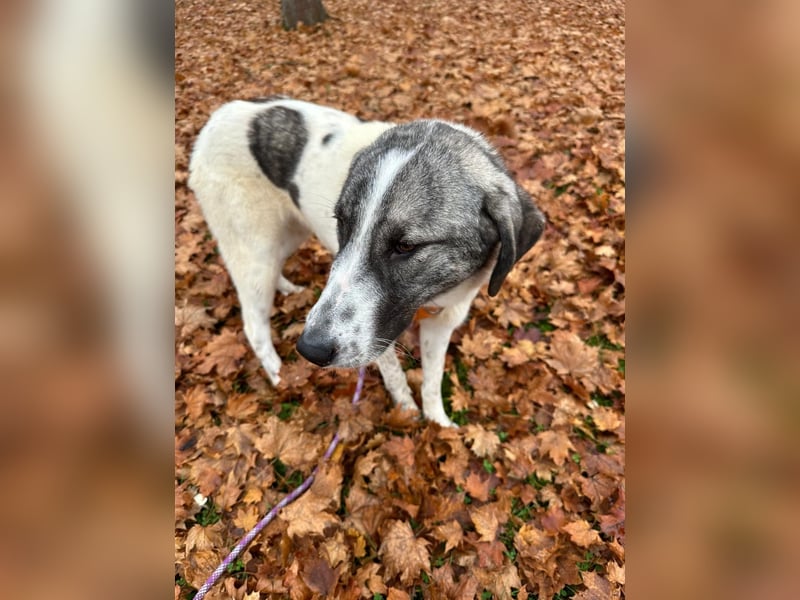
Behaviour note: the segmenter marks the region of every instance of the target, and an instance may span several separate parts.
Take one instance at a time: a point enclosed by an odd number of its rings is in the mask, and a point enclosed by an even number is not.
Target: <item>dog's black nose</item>
[[[336,347],[334,342],[331,338],[312,332],[306,329],[299,338],[297,344],[297,349],[300,354],[308,360],[316,365],[324,367],[330,365],[333,361],[336,351]]]

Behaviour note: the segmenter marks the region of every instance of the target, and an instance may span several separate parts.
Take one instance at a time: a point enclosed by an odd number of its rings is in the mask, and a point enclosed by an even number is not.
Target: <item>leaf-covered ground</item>
[[[189,598],[247,529],[310,473],[337,429],[346,441],[306,495],[279,516],[229,570],[209,598],[617,598],[624,595],[624,295],[624,8],[621,0],[582,3],[575,0],[446,0],[425,2],[325,0],[332,18],[319,28],[283,32],[277,0],[225,2],[176,1],[176,486],[175,490],[176,598]],[[272,389],[245,339],[236,296],[186,182],[187,161],[194,138],[212,111],[228,100],[276,93],[330,105],[369,119],[402,120],[433,116],[463,122],[485,132],[550,220],[544,237],[511,273],[497,298],[479,294],[466,322],[452,337],[443,384],[448,409],[462,428],[445,430],[393,409],[375,368],[369,371],[363,400],[355,410],[349,405],[357,374],[348,370],[321,370],[298,358],[294,348],[305,315],[325,281],[331,258],[316,242],[308,241],[288,263],[284,274],[307,291],[276,300],[273,323],[277,349],[285,361],[280,389]],[[421,378],[414,330],[400,338],[410,352],[403,357],[413,387]]]

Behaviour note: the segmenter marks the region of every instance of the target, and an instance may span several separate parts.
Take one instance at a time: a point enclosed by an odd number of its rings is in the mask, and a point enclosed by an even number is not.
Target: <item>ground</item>
[[[625,301],[624,6],[622,2],[444,0],[420,3],[326,0],[331,19],[320,26],[286,33],[281,27],[278,1],[252,0],[227,3],[176,1],[176,387],[175,486],[176,598],[189,598],[247,530],[312,471],[337,429],[345,441],[309,492],[268,526],[210,593],[208,598],[618,598],[624,596]],[[479,128],[499,148],[514,175],[546,214],[549,223],[542,239],[513,270],[496,298],[480,292],[465,324],[454,333],[442,386],[448,410],[461,428],[446,430],[393,409],[375,368],[369,370],[362,402],[354,410],[349,403],[357,375],[353,370],[320,370],[297,356],[294,345],[330,265],[330,256],[311,240],[288,263],[284,274],[308,291],[276,299],[273,324],[277,350],[284,359],[281,387],[273,389],[245,340],[236,296],[195,200],[186,185],[188,159],[195,136],[214,109],[229,100],[277,93],[333,106],[369,119],[397,120],[436,116]],[[403,359],[413,386],[421,380],[415,330],[400,338],[408,350]]]

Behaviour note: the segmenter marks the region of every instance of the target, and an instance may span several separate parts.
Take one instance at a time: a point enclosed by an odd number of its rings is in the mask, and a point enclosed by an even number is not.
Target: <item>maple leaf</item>
[[[335,568],[341,563],[349,559],[349,552],[348,547],[344,540],[344,535],[342,531],[338,531],[335,536],[327,539],[323,542],[322,547],[324,554],[328,559],[328,563]],[[357,536],[359,533],[355,532]]]
[[[312,558],[304,564],[301,576],[304,583],[313,591],[324,596],[328,596],[333,587],[336,582],[337,576],[327,561],[321,558]]]
[[[199,385],[191,388],[184,394],[184,401],[187,407],[187,414],[191,419],[196,421],[202,415],[204,407],[210,400],[208,392],[206,390],[204,385]]]
[[[203,349],[205,357],[195,370],[201,374],[209,374],[214,368],[221,377],[227,377],[239,371],[239,362],[247,353],[247,347],[240,341],[238,333],[231,329],[226,328],[217,336],[210,341]]]
[[[535,344],[531,341],[527,339],[521,339],[508,348],[504,348],[500,356],[501,360],[510,367],[512,367],[527,363],[537,356],[537,349]]]
[[[180,337],[186,337],[198,329],[210,329],[217,321],[209,315],[205,307],[197,305],[190,305],[185,300],[183,306],[175,308],[175,326],[180,328]]]
[[[410,596],[407,592],[399,590],[395,588],[389,588],[386,600],[410,600]]]
[[[310,490],[297,500],[284,508],[279,514],[279,518],[288,523],[287,534],[291,537],[297,538],[307,535],[313,535],[322,536],[326,527],[333,525],[339,522],[338,518],[327,510],[332,502],[332,498],[319,496]]]
[[[233,519],[234,524],[245,531],[249,531],[257,524],[260,519],[260,517],[257,506],[250,505],[248,506],[238,506],[236,515]]]
[[[501,326],[505,328],[512,326],[519,328],[533,319],[533,311],[530,305],[516,300],[499,303],[492,311],[497,318]]]
[[[539,452],[542,456],[546,453],[550,455],[556,465],[561,466],[569,455],[570,450],[575,450],[575,448],[564,431],[556,431],[548,430],[538,433],[537,437],[539,441]]]
[[[255,442],[256,449],[267,459],[279,458],[282,462],[291,467],[300,468],[315,463],[318,459],[322,445],[321,440],[317,437],[302,431],[298,425],[290,422],[283,422],[276,415],[271,415],[267,420],[263,429],[263,433]]]
[[[465,357],[473,357],[479,360],[486,360],[502,348],[502,340],[494,335],[491,331],[485,330],[479,330],[472,335],[465,335],[462,339],[460,346],[461,351]]]
[[[484,505],[475,509],[470,512],[470,517],[476,529],[480,536],[480,541],[491,542],[496,539],[499,526],[507,520],[507,515],[504,515],[497,503],[493,503]]]
[[[428,542],[423,539],[416,538],[408,522],[395,520],[389,522],[378,553],[383,559],[384,566],[389,577],[399,576],[402,583],[409,584],[417,578],[421,570],[429,572],[430,562],[430,556],[427,548]]]
[[[602,502],[612,494],[617,488],[617,481],[607,475],[597,474],[591,477],[585,477],[581,476],[578,481],[582,494],[591,500],[593,510],[597,510]]]
[[[478,570],[476,573],[481,584],[492,593],[494,598],[498,600],[513,600],[512,590],[521,588],[522,586],[517,567],[512,564],[507,564],[498,570]]]
[[[257,394],[250,393],[248,394],[233,394],[227,398],[225,413],[235,419],[242,420],[246,420],[254,415],[259,409],[259,402]]]
[[[494,456],[500,444],[499,436],[493,431],[489,431],[479,424],[470,424],[465,427],[465,438],[472,442],[471,449],[475,455],[482,458]]]
[[[545,358],[545,362],[552,367],[561,375],[571,375],[577,378],[590,376],[598,365],[598,349],[585,344],[578,336],[570,332],[560,330],[553,333],[551,340],[551,358]]]
[[[597,531],[591,528],[590,524],[585,520],[579,520],[562,526],[562,530],[570,535],[571,540],[578,545],[582,547],[587,548],[594,544],[603,543]]]
[[[384,444],[385,451],[397,460],[398,466],[410,469],[414,466],[414,459],[415,445],[413,440],[408,437],[394,437]]]
[[[221,533],[222,527],[222,523],[216,523],[209,526],[203,526],[197,523],[187,532],[185,544],[185,552],[187,555],[195,549],[200,550],[209,550],[222,546],[222,538]]]
[[[525,523],[516,534],[514,538],[514,544],[521,556],[529,558],[543,566],[547,563],[557,550],[556,544],[554,538],[531,524]]]
[[[617,412],[607,407],[599,406],[592,411],[592,418],[598,430],[603,431],[615,431],[622,423]]]
[[[445,554],[460,544],[463,537],[463,530],[460,524],[454,519],[434,528],[433,535],[439,540],[445,542]]]
[[[566,517],[562,509],[555,505],[549,506],[547,511],[541,518],[541,523],[545,530],[550,533],[553,534],[559,531],[566,521]]]
[[[605,578],[593,571],[584,571],[582,575],[583,582],[587,589],[578,593],[573,597],[577,600],[607,600],[611,597],[611,585]]]
[[[484,502],[488,500],[489,496],[489,492],[490,482],[488,478],[482,480],[479,474],[471,471],[464,485],[464,490],[474,499]]]
[[[621,565],[614,561],[609,561],[606,565],[606,571],[610,582],[623,586],[625,585],[625,564]]]
[[[358,582],[370,592],[370,594],[362,594],[365,596],[372,594],[380,594],[384,595],[388,592],[382,576],[378,572],[381,567],[378,563],[371,562],[357,570],[356,575],[356,581]]]

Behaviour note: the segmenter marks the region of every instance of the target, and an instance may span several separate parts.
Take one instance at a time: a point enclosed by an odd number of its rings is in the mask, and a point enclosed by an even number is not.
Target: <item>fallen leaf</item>
[[[573,597],[577,600],[609,600],[611,597],[611,587],[609,582],[600,575],[592,571],[587,571],[582,573],[583,582],[587,589],[578,593]]]
[[[445,543],[445,554],[460,544],[463,537],[463,531],[461,526],[455,519],[434,528],[433,533],[435,538]]]
[[[538,433],[537,437],[539,441],[539,452],[541,456],[548,454],[552,458],[556,465],[561,466],[569,455],[570,451],[576,449],[565,432],[561,431],[556,431],[548,430]]]
[[[582,519],[562,526],[562,530],[570,535],[571,540],[578,545],[582,547],[587,548],[595,544],[603,543],[597,531],[591,528],[590,524],[585,520]]]
[[[491,542],[496,539],[501,520],[504,522],[507,518],[505,518],[497,503],[482,505],[470,512],[470,517],[480,537],[480,541]]]
[[[429,572],[430,564],[430,556],[427,548],[428,542],[423,539],[416,538],[409,524],[404,521],[390,521],[379,550],[379,554],[383,559],[388,577],[399,576],[402,583],[407,584],[417,578],[420,571]]]
[[[578,336],[573,333],[559,330],[553,333],[551,340],[551,358],[545,358],[545,362],[552,367],[561,375],[570,375],[577,378],[589,376],[598,365],[598,357],[597,348],[586,345]]]
[[[500,440],[495,432],[487,430],[482,426],[478,424],[470,424],[465,427],[465,438],[472,442],[471,449],[475,455],[482,458],[494,456],[500,444]]]

